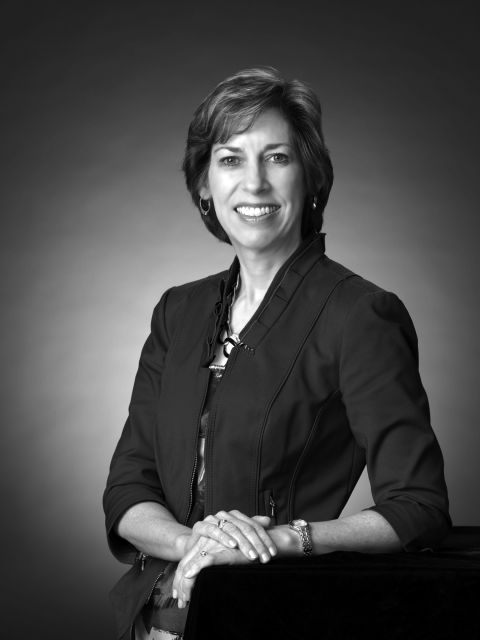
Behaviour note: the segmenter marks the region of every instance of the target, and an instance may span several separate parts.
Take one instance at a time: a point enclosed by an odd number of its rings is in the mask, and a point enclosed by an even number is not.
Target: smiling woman
[[[110,548],[118,559],[134,565],[111,593],[121,635],[142,639],[182,637],[191,593],[199,572],[210,565],[268,563],[276,556],[317,555],[333,551],[394,552],[433,548],[441,544],[451,525],[440,449],[429,422],[428,402],[419,376],[416,334],[407,310],[396,296],[359,277],[325,256],[321,221],[334,176],[322,133],[320,103],[310,88],[300,81],[287,81],[273,68],[256,68],[238,73],[220,84],[198,108],[191,123],[183,167],[188,188],[206,226],[220,240],[232,244],[237,256],[228,271],[167,290],[154,311],[151,333],[143,349],[128,418],[112,461],[104,502]],[[375,505],[354,516],[338,518],[367,463]]]
[[[213,146],[207,184],[202,190],[202,198],[212,200],[219,223],[227,234],[237,254],[241,247],[272,251],[274,247],[286,259],[300,243],[302,215],[305,204],[305,184],[301,160],[295,148],[290,125],[277,109],[270,109],[261,115],[246,132],[230,136],[228,147],[218,143]]]
[[[222,152],[222,164],[236,166],[247,160],[242,155],[245,151],[236,139],[256,126],[259,118],[264,120],[268,112],[276,112],[276,123],[271,122],[267,133],[273,136],[265,145],[264,154],[274,163],[280,160],[294,159],[302,168],[303,191],[310,197],[302,203],[302,237],[306,237],[312,230],[321,230],[323,211],[327,203],[333,180],[333,169],[322,131],[321,108],[318,98],[305,83],[294,80],[286,82],[280,74],[271,68],[255,68],[240,72],[220,83],[195,112],[188,134],[184,165],[187,186],[197,206],[200,195],[208,197],[208,183],[215,155]],[[222,241],[231,243],[227,233],[218,222],[214,206],[204,222],[211,232]],[[316,198],[316,209],[312,209],[313,198]]]

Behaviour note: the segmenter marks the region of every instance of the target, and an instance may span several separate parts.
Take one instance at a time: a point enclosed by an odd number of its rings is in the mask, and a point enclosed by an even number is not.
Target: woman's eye
[[[269,157],[269,160],[273,162],[274,163],[280,164],[287,163],[288,161],[288,157],[286,154],[280,153],[276,153]]]
[[[221,158],[220,162],[226,166],[235,166],[239,164],[241,159],[235,156],[226,156],[228,157]]]

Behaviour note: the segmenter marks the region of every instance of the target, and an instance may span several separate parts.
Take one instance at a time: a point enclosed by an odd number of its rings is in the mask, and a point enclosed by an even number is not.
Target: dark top
[[[312,522],[338,518],[367,463],[375,506],[371,506],[391,524],[406,550],[438,547],[451,527],[441,451],[430,425],[428,402],[419,376],[417,339],[410,317],[399,299],[324,256],[323,234],[312,234],[279,270],[256,313],[239,336],[242,342],[232,351],[210,411],[205,451],[205,464],[208,481],[205,494],[205,515],[238,508],[248,516],[269,514],[270,498],[274,499],[276,524],[300,517]],[[196,456],[197,434],[217,335],[220,331],[239,266],[237,258],[229,271],[167,291],[154,311],[151,334],[143,349],[130,407],[130,414],[113,458],[104,500],[110,547],[118,559],[133,563],[137,551],[111,531],[114,523],[127,508],[139,501],[156,501],[166,506],[180,523],[187,522],[191,512],[191,487]],[[143,573],[134,573],[114,591],[121,629],[142,606],[162,561],[149,560]]]

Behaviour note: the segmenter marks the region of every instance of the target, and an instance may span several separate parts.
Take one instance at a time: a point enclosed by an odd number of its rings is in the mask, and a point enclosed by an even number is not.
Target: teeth
[[[259,207],[248,207],[244,206],[236,208],[236,211],[244,215],[252,217],[257,217],[271,213],[278,210],[280,208],[277,204],[273,206]]]

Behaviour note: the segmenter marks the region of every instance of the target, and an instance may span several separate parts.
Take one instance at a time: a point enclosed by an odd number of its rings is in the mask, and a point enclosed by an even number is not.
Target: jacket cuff
[[[112,489],[108,498],[109,508],[106,508],[106,522],[107,540],[110,550],[116,559],[123,563],[134,565],[138,551],[131,543],[117,535],[113,530],[115,525],[124,512],[134,505],[143,502],[154,502],[166,506],[164,500],[155,492],[145,487],[140,488],[136,486],[129,489],[125,487],[119,487]],[[118,492],[119,495],[114,495]]]
[[[396,510],[389,505],[382,504],[384,505],[379,505],[373,506],[365,510],[373,511],[379,513],[391,526],[397,535],[405,551],[416,550],[411,548],[411,543],[415,538],[416,536],[408,524]]]
[[[398,536],[405,551],[409,552],[422,551],[428,549],[432,550],[440,547],[451,528],[451,521],[444,516],[443,512],[434,508],[428,509],[422,505],[404,501],[404,504],[385,503],[373,506],[367,509],[378,513],[387,520]],[[410,522],[407,512],[409,508],[417,511],[414,525]],[[423,511],[423,522],[418,516]],[[397,503],[402,502],[397,499]]]

